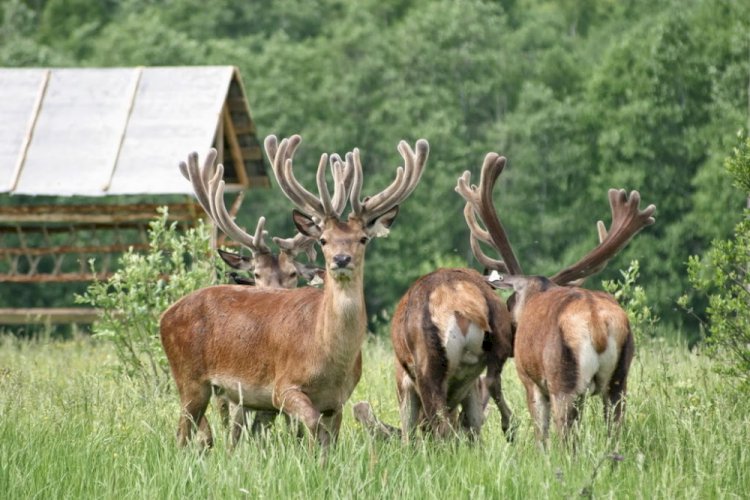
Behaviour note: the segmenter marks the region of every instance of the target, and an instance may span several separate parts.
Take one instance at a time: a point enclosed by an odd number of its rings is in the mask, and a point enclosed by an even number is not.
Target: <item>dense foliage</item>
[[[429,138],[431,157],[421,185],[404,205],[391,237],[374,244],[368,255],[367,301],[372,317],[382,317],[429,262],[472,263],[459,197],[453,192],[457,177],[467,168],[476,173],[486,152],[494,149],[510,159],[497,190],[496,201],[526,273],[549,273],[573,261],[596,242],[595,221],[608,215],[606,190],[613,186],[640,190],[646,203],[657,203],[657,223],[638,236],[601,278],[611,279],[635,257],[640,261],[640,280],[656,315],[676,324],[685,320],[674,301],[688,285],[685,263],[690,255],[702,252],[714,238],[727,238],[745,201],[722,174],[722,160],[739,128],[747,127],[750,71],[750,3],[731,0],[604,1],[500,0],[399,0],[387,2],[372,0],[255,0],[250,2],[179,0],[5,0],[0,15],[0,64],[7,66],[83,66],[233,64],[240,67],[260,135],[301,133],[305,140],[297,162],[304,181],[310,182],[319,152],[361,148],[365,170],[365,194],[388,184],[400,159],[394,148],[400,139]],[[264,213],[274,234],[291,233],[289,203],[275,190],[249,195],[242,216],[247,223]]]
[[[750,389],[750,297],[750,218],[750,211],[746,211],[746,218],[735,226],[733,237],[725,240],[715,240],[704,257],[692,256],[689,261],[688,271],[690,280],[695,289],[708,296],[708,305],[706,309],[708,320],[708,334],[706,340],[710,353],[720,361],[720,372],[736,377],[745,390]],[[750,139],[745,139],[739,147],[735,148],[726,162],[727,169],[735,180],[735,184],[746,192],[750,194]],[[687,300],[683,297],[682,303],[687,307]]]

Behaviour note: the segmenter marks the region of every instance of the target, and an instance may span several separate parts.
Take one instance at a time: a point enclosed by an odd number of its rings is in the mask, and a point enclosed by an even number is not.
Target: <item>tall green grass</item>
[[[371,340],[364,349],[364,377],[347,407],[340,439],[322,466],[317,451],[298,441],[281,423],[263,440],[246,440],[232,453],[228,451],[226,437],[215,424],[217,446],[204,455],[195,449],[179,450],[174,440],[179,405],[176,394],[148,393],[135,381],[116,378],[108,368],[115,361],[110,347],[85,337],[63,342],[18,340],[6,336],[0,347],[0,493],[5,498],[326,498],[562,498],[585,496],[600,498],[747,498],[750,494],[750,403],[712,370],[712,362],[681,347],[657,342],[639,346],[630,377],[630,396],[625,428],[618,440],[608,439],[601,421],[600,399],[591,397],[586,406],[576,452],[553,446],[546,454],[536,447],[523,395],[512,365],[506,367],[504,380],[509,401],[521,423],[517,442],[509,446],[501,435],[499,413],[492,406],[480,443],[421,441],[405,448],[399,441],[381,442],[370,437],[351,417],[351,403],[367,398],[381,418],[395,425],[398,421],[390,346],[386,341]]]

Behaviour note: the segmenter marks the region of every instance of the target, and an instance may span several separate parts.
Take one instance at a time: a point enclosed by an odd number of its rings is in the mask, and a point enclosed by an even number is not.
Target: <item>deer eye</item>
[[[320,238],[319,240],[319,244],[322,246],[325,246],[327,242],[328,241],[324,238]]]
[[[254,272],[254,276],[256,279],[260,279],[261,276],[260,273],[256,272],[255,274]]]
[[[297,276],[297,272],[295,271],[293,271],[289,273],[289,277],[292,278],[293,278]]]
[[[369,238],[365,236],[360,239],[360,243],[363,244],[363,245],[368,243],[369,239]]]

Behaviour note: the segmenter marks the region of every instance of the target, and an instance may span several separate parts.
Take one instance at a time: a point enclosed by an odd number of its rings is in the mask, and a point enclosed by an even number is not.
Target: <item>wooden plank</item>
[[[244,186],[248,186],[248,179],[243,156],[234,127],[232,120],[227,108],[225,107],[222,113],[225,131],[225,136],[230,146],[230,152],[235,166],[235,170],[240,184]]]
[[[0,222],[15,223],[40,222],[57,223],[108,223],[112,224],[122,222],[147,221],[155,218],[157,214],[145,212],[147,213],[136,213],[119,215],[111,214],[101,214],[97,213],[83,214],[18,214],[12,216],[8,214],[0,213]],[[180,215],[178,216],[170,216],[169,221],[191,221],[195,219],[189,215]]]
[[[262,160],[263,154],[260,147],[254,146],[256,147],[244,147],[240,149],[244,158],[250,160]]]
[[[32,275],[10,274],[0,274],[0,283],[60,283],[83,282],[108,279],[113,273],[62,273],[58,274],[36,274]]]
[[[0,324],[11,325],[36,324],[67,324],[72,323],[89,324],[94,322],[100,318],[102,314],[100,310],[92,308],[0,308]]]
[[[74,245],[62,246],[54,246],[39,248],[0,248],[0,257],[21,255],[36,256],[83,253],[82,254],[106,253],[125,252],[131,247],[135,250],[145,250],[150,246],[146,243],[121,243],[119,244],[79,246]]]
[[[0,222],[8,222],[12,223],[31,222],[89,223],[112,224],[123,222],[149,221],[159,216],[157,209],[163,205],[157,204],[107,205],[89,204],[91,205],[29,205],[7,206],[0,207]],[[168,205],[169,214],[168,221],[186,221],[195,220],[196,209],[193,203]]]

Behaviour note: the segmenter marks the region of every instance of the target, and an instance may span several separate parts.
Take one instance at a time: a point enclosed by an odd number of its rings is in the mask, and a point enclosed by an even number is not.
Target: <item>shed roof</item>
[[[230,66],[204,66],[200,67],[142,67],[132,68],[18,69],[0,68],[0,193],[39,195],[70,195],[93,196],[136,194],[192,194],[192,187],[179,172],[176,164],[194,150],[203,156],[211,146],[216,146],[225,165],[229,184],[236,188],[268,183],[260,147],[237,68]]]

